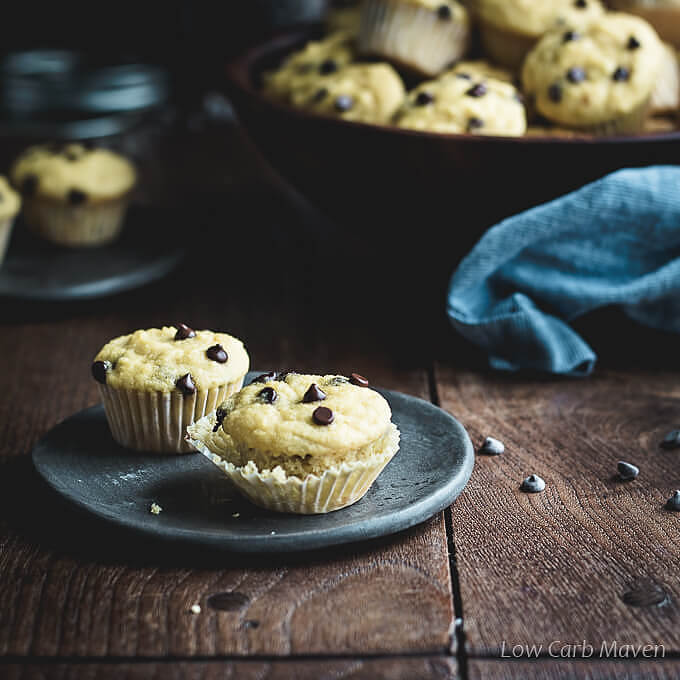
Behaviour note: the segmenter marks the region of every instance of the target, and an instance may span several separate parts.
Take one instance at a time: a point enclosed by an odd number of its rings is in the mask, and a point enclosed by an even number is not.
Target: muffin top
[[[583,22],[587,22],[602,14],[604,10],[599,0],[476,0],[474,7],[478,15],[485,21],[503,30],[507,30],[527,37],[538,37],[556,25],[577,25]]]
[[[5,220],[14,217],[19,211],[21,204],[21,200],[19,194],[12,189],[5,177],[0,176],[0,220]]]
[[[96,356],[92,368],[93,376],[99,381],[117,389],[169,392],[176,390],[186,394],[218,387],[238,380],[248,371],[249,357],[241,341],[227,334],[204,330],[196,331],[184,325],[142,330],[113,339],[102,348]]]
[[[390,426],[391,410],[385,399],[369,387],[365,379],[355,374],[349,379],[338,375],[309,375],[288,372],[280,375],[266,374],[227,399],[217,411],[218,422],[238,447],[272,452],[275,456],[332,456],[335,461],[338,451],[355,451],[369,445],[384,436]]]
[[[522,135],[526,129],[526,116],[524,107],[516,89],[508,83],[489,78],[473,78],[466,72],[450,74],[422,84],[410,92],[405,103],[394,118],[397,126],[418,130],[448,133],[462,133],[513,136]]]
[[[310,81],[321,79],[334,73],[354,59],[353,37],[347,31],[337,31],[318,41],[309,42],[300,50],[287,57],[278,69],[265,74],[263,78],[264,91],[274,97],[287,99],[293,89]]]
[[[317,113],[353,121],[380,123],[388,122],[405,97],[405,90],[402,80],[391,65],[384,63],[350,65],[324,78],[320,76],[301,86],[294,89],[291,95],[291,103],[295,106]]]
[[[632,112],[643,104],[654,88],[663,53],[662,45],[653,28],[645,21],[635,16],[617,13],[609,13],[576,30],[554,30],[545,35],[528,55],[523,68],[522,81],[527,95],[534,98],[537,110],[551,120],[564,125],[585,127],[609,122]]]
[[[132,163],[122,156],[107,149],[89,149],[79,144],[68,144],[61,147],[50,145],[29,147],[15,162],[11,171],[11,181],[26,197],[37,196],[68,201],[74,205],[119,197],[129,191],[136,182],[136,172]]]

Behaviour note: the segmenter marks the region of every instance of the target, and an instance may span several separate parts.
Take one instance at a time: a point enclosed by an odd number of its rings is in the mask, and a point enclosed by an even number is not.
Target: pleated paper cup
[[[381,56],[397,63],[406,68],[420,73],[426,76],[435,76],[463,56],[469,43],[470,35],[469,21],[461,22],[440,19],[436,11],[409,3],[392,0],[366,0],[362,8],[361,22],[358,42],[360,53]]]
[[[272,470],[259,470],[252,460],[242,466],[236,466],[221,456],[228,450],[227,437],[221,427],[213,432],[216,422],[215,413],[201,419],[188,429],[187,441],[224,472],[241,493],[256,505],[273,511],[300,514],[323,514],[349,506],[361,499],[399,448],[399,431],[392,423],[386,441],[385,450],[366,459],[330,467],[320,475],[310,474],[303,478],[287,475],[283,468],[277,466]]]
[[[231,394],[241,389],[243,376],[237,381],[207,390],[197,390],[193,395],[184,395],[178,391],[167,392],[118,389],[105,385],[98,385],[112,435],[116,442],[124,447],[140,451],[175,454],[192,452],[194,450],[185,439],[188,426],[212,412]]]
[[[479,32],[484,51],[493,61],[511,70],[519,70],[527,54],[537,42],[538,37],[527,36],[499,28],[493,24],[479,19]]]

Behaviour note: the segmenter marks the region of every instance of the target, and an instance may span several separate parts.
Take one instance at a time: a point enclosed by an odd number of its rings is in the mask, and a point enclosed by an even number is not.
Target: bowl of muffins
[[[257,45],[226,66],[230,93],[246,130],[271,164],[316,206],[367,242],[399,254],[400,266],[430,265],[442,256],[454,265],[486,228],[502,218],[555,197],[620,168],[675,163],[680,149],[677,115],[680,104],[680,72],[677,49],[680,32],[680,3],[626,0],[604,4],[598,0],[365,0],[331,10],[324,26],[288,31]]]

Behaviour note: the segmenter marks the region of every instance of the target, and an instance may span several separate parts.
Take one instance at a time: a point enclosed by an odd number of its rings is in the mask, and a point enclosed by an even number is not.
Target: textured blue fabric
[[[618,171],[553,201],[507,219],[490,229],[453,273],[448,290],[447,311],[451,323],[465,337],[488,351],[491,365],[504,370],[531,369],[559,374],[588,375],[597,361],[592,348],[566,323],[596,308],[617,305],[636,321],[659,329],[680,332],[680,167],[657,166]]]

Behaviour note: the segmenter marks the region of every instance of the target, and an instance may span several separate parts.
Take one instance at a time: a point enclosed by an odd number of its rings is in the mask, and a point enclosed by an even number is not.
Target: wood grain
[[[490,678],[497,680],[613,680],[637,680],[644,678],[651,680],[674,680],[680,676],[680,661],[676,659],[658,659],[642,661],[612,661],[538,660],[513,662],[485,660],[476,660],[469,663],[468,670],[468,680],[479,680]]]
[[[665,499],[680,483],[678,452],[658,448],[663,435],[679,423],[680,394],[675,373],[600,371],[589,380],[541,380],[458,371],[440,365],[436,372],[440,404],[463,421],[477,446],[489,434],[505,442],[506,453],[496,457],[478,455],[471,482],[451,511],[468,654],[500,656],[502,645],[529,644],[548,646],[554,639],[573,644],[585,641],[599,648],[602,643],[665,645],[666,653],[680,651],[678,600],[680,596],[680,516],[664,509]],[[548,485],[544,493],[531,495],[519,492],[520,481],[531,472],[543,477]],[[625,483],[616,480],[616,463],[622,459],[641,467],[639,479]],[[661,604],[650,604],[658,598],[659,588],[666,596]],[[625,604],[634,599],[646,607]]]

